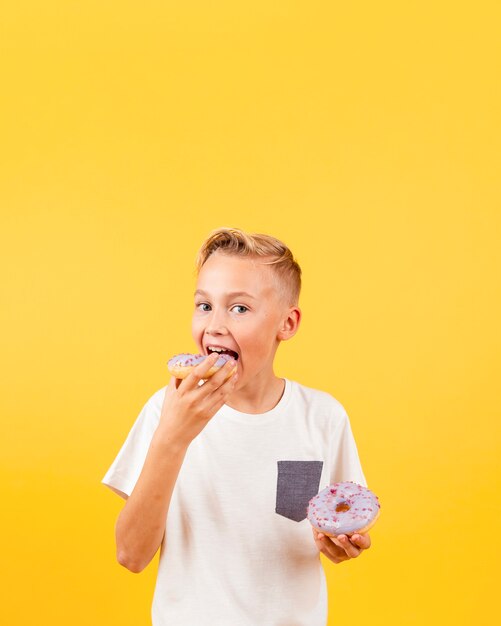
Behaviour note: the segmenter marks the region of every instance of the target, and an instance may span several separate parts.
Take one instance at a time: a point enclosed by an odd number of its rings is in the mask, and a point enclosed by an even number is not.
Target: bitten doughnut
[[[179,354],[174,356],[168,361],[167,366],[170,373],[176,378],[183,379],[187,377],[194,368],[205,360],[208,355],[196,354]],[[226,362],[232,358],[229,354],[221,354],[214,364],[204,376],[204,379],[208,379],[217,372],[220,368],[224,366]],[[228,374],[227,379],[237,369],[236,365]]]
[[[351,481],[333,483],[321,491],[309,501],[307,512],[308,519],[313,527],[318,531],[328,536],[335,537],[343,534],[350,536],[356,533],[361,534],[365,533],[375,524],[380,512],[380,505],[377,496],[366,487]]]

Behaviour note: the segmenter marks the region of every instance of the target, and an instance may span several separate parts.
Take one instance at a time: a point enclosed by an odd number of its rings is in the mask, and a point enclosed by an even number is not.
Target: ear
[[[297,307],[290,307],[283,319],[281,321],[277,335],[277,339],[284,341],[289,339],[293,337],[296,333],[299,328],[300,323],[302,315],[301,310]]]

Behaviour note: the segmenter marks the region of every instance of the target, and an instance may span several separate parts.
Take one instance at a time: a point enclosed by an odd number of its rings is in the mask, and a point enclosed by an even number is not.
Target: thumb
[[[176,378],[172,375],[166,387],[165,394],[165,396],[172,394],[176,389]]]
[[[176,385],[177,379],[173,376],[172,375],[165,389],[165,392],[162,407],[162,414],[166,403],[171,400],[168,400],[176,390]]]
[[[169,381],[168,388],[175,391],[180,385],[182,381],[183,380],[173,376],[172,375]]]

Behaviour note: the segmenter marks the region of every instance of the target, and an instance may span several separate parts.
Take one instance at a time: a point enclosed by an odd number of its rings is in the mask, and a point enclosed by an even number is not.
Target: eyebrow
[[[229,297],[244,296],[249,298],[256,299],[255,297],[248,293],[244,291],[237,291],[235,292],[231,292],[227,294],[225,294]],[[194,292],[194,297],[198,294],[208,297],[208,294],[204,291],[199,289]]]

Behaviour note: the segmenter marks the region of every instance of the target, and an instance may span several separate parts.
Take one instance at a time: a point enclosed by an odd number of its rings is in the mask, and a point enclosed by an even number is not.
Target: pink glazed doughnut
[[[380,505],[377,497],[373,492],[359,484],[349,481],[332,484],[321,491],[309,501],[307,512],[308,519],[313,527],[318,531],[328,536],[336,537],[342,534],[350,536],[355,533],[362,534],[367,532],[377,521],[380,511]]]
[[[176,378],[183,379],[187,377],[194,368],[205,360],[208,355],[196,354],[188,354],[179,354],[174,356],[168,361],[167,366],[170,373]],[[213,375],[231,359],[231,356],[227,354],[221,354],[214,364],[205,375],[206,380]],[[228,374],[227,379],[237,369],[236,365]]]

